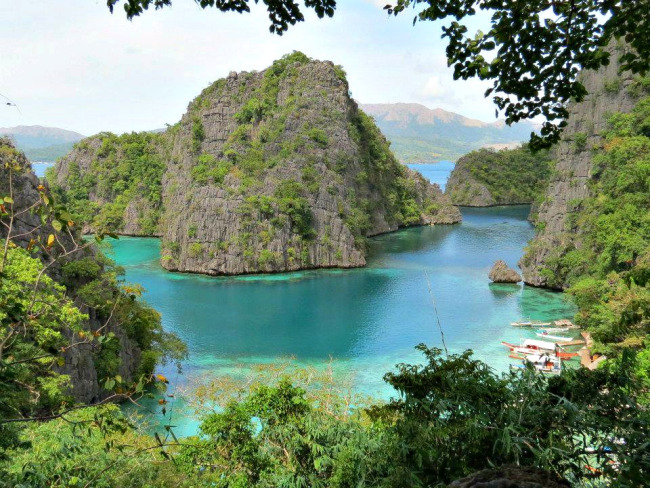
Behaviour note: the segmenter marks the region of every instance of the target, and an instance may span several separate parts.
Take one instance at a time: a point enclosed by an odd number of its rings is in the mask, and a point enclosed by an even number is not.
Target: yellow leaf
[[[47,246],[50,247],[54,244],[55,238],[53,234],[50,234],[47,240]]]

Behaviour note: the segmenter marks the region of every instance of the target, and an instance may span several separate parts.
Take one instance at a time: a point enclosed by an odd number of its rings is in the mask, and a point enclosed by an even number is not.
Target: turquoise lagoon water
[[[283,274],[220,278],[166,272],[158,264],[159,240],[146,238],[122,238],[112,243],[113,258],[126,269],[126,280],[144,285],[147,291],[143,298],[162,314],[164,329],[177,333],[188,345],[190,355],[180,376],[170,366],[161,370],[171,381],[172,391],[212,375],[243,375],[254,365],[266,364],[292,357],[299,364],[325,368],[333,357],[335,372],[351,376],[356,391],[386,398],[392,393],[382,380],[383,374],[401,362],[421,363],[421,355],[412,348],[419,343],[443,347],[427,284],[429,278],[447,345],[452,353],[470,349],[497,370],[505,370],[510,362],[501,341],[518,341],[535,333],[511,327],[509,323],[520,318],[547,320],[573,316],[574,310],[561,294],[523,286],[490,284],[487,275],[494,260],[501,259],[515,267],[534,229],[526,220],[528,206],[463,209],[463,222],[456,225],[412,228],[371,239],[367,268],[351,270],[320,270]],[[196,430],[196,422],[182,404],[177,404],[176,433],[189,434]]]
[[[43,178],[45,175],[46,170],[50,167],[54,166],[55,163],[47,162],[33,162],[32,164],[32,168],[37,177]]]
[[[444,192],[447,180],[456,163],[449,161],[441,161],[436,163],[418,164],[407,164],[408,167],[419,172],[433,183],[437,183]]]

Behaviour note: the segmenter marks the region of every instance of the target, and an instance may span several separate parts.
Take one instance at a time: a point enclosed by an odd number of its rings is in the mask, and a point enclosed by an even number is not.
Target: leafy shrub
[[[193,120],[191,129],[192,141],[192,151],[197,153],[200,149],[202,143],[205,138],[205,134],[203,125],[200,119],[196,116]]]

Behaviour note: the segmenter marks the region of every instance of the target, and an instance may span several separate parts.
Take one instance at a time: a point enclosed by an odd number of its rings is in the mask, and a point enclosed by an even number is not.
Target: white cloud
[[[192,2],[175,2],[172,8],[148,12],[129,23],[120,8],[110,16],[104,1],[58,0],[55,9],[50,0],[32,0],[28,2],[0,2],[0,18],[9,19],[0,30],[0,91],[20,105],[23,115],[0,105],[0,126],[41,124],[62,127],[89,134],[102,130],[123,131],[153,129],[178,120],[191,100],[207,85],[231,71],[262,69],[287,52],[298,49],[317,59],[329,59],[344,66],[355,98],[363,102],[417,102],[440,106],[472,117],[487,119],[494,113],[491,103],[482,99],[482,91],[471,84],[453,81],[444,54],[445,42],[440,40],[440,25],[424,22],[412,27],[412,15],[390,17],[377,6],[385,1],[339,2],[334,18],[319,20],[310,12],[305,23],[294,26],[282,37],[268,34],[269,23],[263,4],[252,5],[252,14],[225,14],[210,10],[203,11]]]
[[[422,91],[422,96],[428,99],[433,100],[440,99],[448,97],[451,93],[450,88],[444,84],[439,76],[435,75],[429,78],[426,83]]]

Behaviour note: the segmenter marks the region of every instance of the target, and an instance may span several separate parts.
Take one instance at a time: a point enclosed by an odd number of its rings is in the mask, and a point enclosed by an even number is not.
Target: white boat
[[[569,331],[569,327],[554,327],[556,328],[550,327],[541,327],[541,330],[538,332],[554,333],[565,332]]]
[[[545,331],[536,331],[536,336],[543,338],[551,339],[551,340],[563,342],[569,342],[573,340],[573,338],[569,337],[552,335]]]
[[[525,320],[521,321],[511,322],[510,326],[521,327],[539,327],[552,326],[551,322],[534,321],[530,320]]]
[[[511,365],[511,369],[518,369],[526,367],[526,363],[529,363],[538,371],[549,374],[559,374],[562,369],[562,359],[553,355],[544,353],[545,354],[531,355],[527,355],[520,365]]]
[[[568,352],[560,344],[543,341],[532,339],[527,339],[522,344],[518,345],[505,342],[501,343],[511,350],[511,357],[518,359],[522,359],[529,355],[551,354],[560,359],[569,359],[576,358],[580,355],[574,352]]]
[[[502,342],[502,344],[509,348],[511,351],[526,354],[531,353],[548,351],[549,352],[555,352],[557,346],[555,343],[543,341],[532,339],[526,339],[523,343],[519,345]]]

